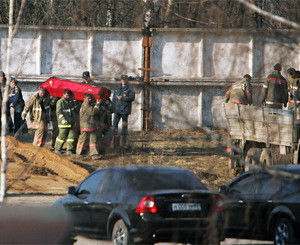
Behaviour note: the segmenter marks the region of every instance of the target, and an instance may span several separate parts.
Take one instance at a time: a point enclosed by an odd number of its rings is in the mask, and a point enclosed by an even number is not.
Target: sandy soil
[[[101,160],[91,160],[89,156],[78,158],[75,156],[69,157],[64,154],[60,156],[54,153],[50,145],[51,132],[49,133],[47,142],[44,148],[40,148],[32,145],[33,135],[32,131],[24,135],[20,135],[17,140],[11,136],[7,136],[8,161],[7,170],[7,187],[8,193],[29,194],[64,194],[67,186],[76,185],[90,173],[99,168],[107,166],[138,165],[156,165],[175,166],[185,168],[193,172],[212,190],[216,190],[218,186],[226,183],[234,177],[232,172],[227,167],[229,158],[226,154],[226,143],[223,139],[227,137],[227,131],[214,129],[211,134],[209,130],[197,129],[190,129],[188,130],[174,130],[134,132],[129,135],[127,149],[115,148],[110,148],[103,156]]]

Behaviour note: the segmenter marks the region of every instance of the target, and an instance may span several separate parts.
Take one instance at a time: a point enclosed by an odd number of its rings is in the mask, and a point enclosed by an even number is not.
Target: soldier
[[[74,100],[71,99],[73,94],[71,90],[65,88],[62,98],[57,101],[56,110],[57,117],[58,121],[59,134],[56,138],[55,146],[54,146],[56,154],[61,154],[61,150],[65,142],[67,141],[67,155],[74,155],[76,137],[76,133],[74,129],[75,115],[75,105]]]
[[[51,145],[53,149],[55,145],[56,137],[57,137],[59,132],[57,119],[56,110],[56,105],[57,101],[61,98],[52,96],[50,98],[50,119],[52,123],[52,140]]]
[[[225,95],[224,102],[226,103],[230,102],[231,103],[237,103],[247,105],[251,105],[252,103],[252,86],[250,82],[251,81],[251,77],[249,74],[245,74],[243,77],[243,79],[232,84],[228,91],[227,91]]]
[[[105,94],[103,95],[101,100],[99,102],[102,113],[97,115],[96,121],[98,125],[98,137],[97,137],[100,141],[99,146],[100,152],[104,152],[110,145],[113,136],[112,123],[112,113],[114,113],[116,109],[115,110],[115,106],[109,98],[111,93],[110,90],[104,89],[103,89]],[[101,96],[102,91],[101,89],[100,94]]]
[[[288,98],[288,88],[286,79],[282,76],[280,72],[281,70],[281,66],[278,62],[274,67],[274,71],[269,75],[268,76],[263,86],[262,91],[262,97],[261,101],[267,108],[282,109],[282,103],[285,107],[287,106]]]
[[[118,123],[122,117],[122,128],[121,135],[123,138],[123,145],[127,144],[126,143],[127,134],[128,122],[128,117],[131,113],[131,105],[135,98],[135,93],[130,89],[129,84],[129,79],[127,75],[121,75],[121,84],[118,85],[116,90],[114,91],[113,100],[112,100],[116,108],[116,110],[114,114],[113,122],[113,126],[114,134],[117,134],[118,127]]]
[[[50,102],[50,98],[49,94],[47,90],[43,88],[40,88],[37,94],[33,96],[27,104],[26,104],[22,113],[22,118],[24,121],[26,117],[28,112],[30,112],[30,124],[33,128],[37,129],[35,132],[33,144],[40,147],[44,146],[47,135],[48,130],[49,116]]]
[[[15,134],[19,129],[21,126],[23,121],[22,120],[21,115],[25,104],[22,95],[21,89],[17,86],[18,82],[15,78],[12,77],[10,81],[10,88],[8,94],[9,99],[8,104],[8,113],[9,117],[8,122],[9,132],[13,132],[12,131],[13,126]],[[10,114],[10,108],[14,108],[14,121],[13,123]]]
[[[81,155],[84,149],[88,144],[89,146],[89,152],[92,159],[99,159],[102,157],[101,156],[98,151],[97,142],[97,133],[96,128],[95,115],[100,113],[100,107],[98,102],[95,106],[95,99],[93,95],[85,92],[84,97],[84,101],[81,106],[80,111],[80,133],[77,145],[76,153],[77,155]]]
[[[296,70],[293,68],[289,68],[287,71],[287,78],[289,93],[289,99],[288,108],[289,110],[293,110],[294,108],[294,92],[299,91],[299,83],[300,79],[296,77]],[[299,99],[297,102],[298,105],[300,103]]]
[[[89,71],[84,71],[82,75],[83,80],[82,83],[91,85],[95,85],[95,82],[91,79]]]

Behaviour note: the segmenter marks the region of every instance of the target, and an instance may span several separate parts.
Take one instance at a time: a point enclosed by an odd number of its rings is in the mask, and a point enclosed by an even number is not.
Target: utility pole
[[[1,157],[2,161],[1,166],[1,182],[0,199],[0,203],[3,203],[5,201],[6,183],[7,158],[6,151],[6,122],[7,124],[6,112],[7,108],[6,105],[8,98],[8,94],[9,82],[10,74],[11,52],[12,41],[13,29],[13,16],[14,0],[10,0],[9,7],[9,26],[8,31],[7,52],[7,68],[6,66],[7,80],[6,85],[4,89],[4,92],[2,104],[2,112],[1,119],[2,123],[1,140]]]

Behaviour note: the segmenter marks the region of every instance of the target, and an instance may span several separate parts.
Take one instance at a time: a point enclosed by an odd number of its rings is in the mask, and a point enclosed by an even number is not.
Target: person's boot
[[[71,150],[67,150],[66,155],[70,155],[68,156],[74,155],[74,154]]]
[[[94,160],[98,160],[101,159],[102,156],[98,154],[99,155],[93,155],[90,157]]]
[[[55,148],[55,153],[59,155],[63,154],[60,152],[62,151],[60,151],[56,149]]]

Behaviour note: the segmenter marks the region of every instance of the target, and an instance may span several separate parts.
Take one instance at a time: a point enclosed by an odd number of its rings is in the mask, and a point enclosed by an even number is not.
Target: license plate
[[[197,211],[201,210],[201,204],[197,203],[172,203],[172,211]]]

